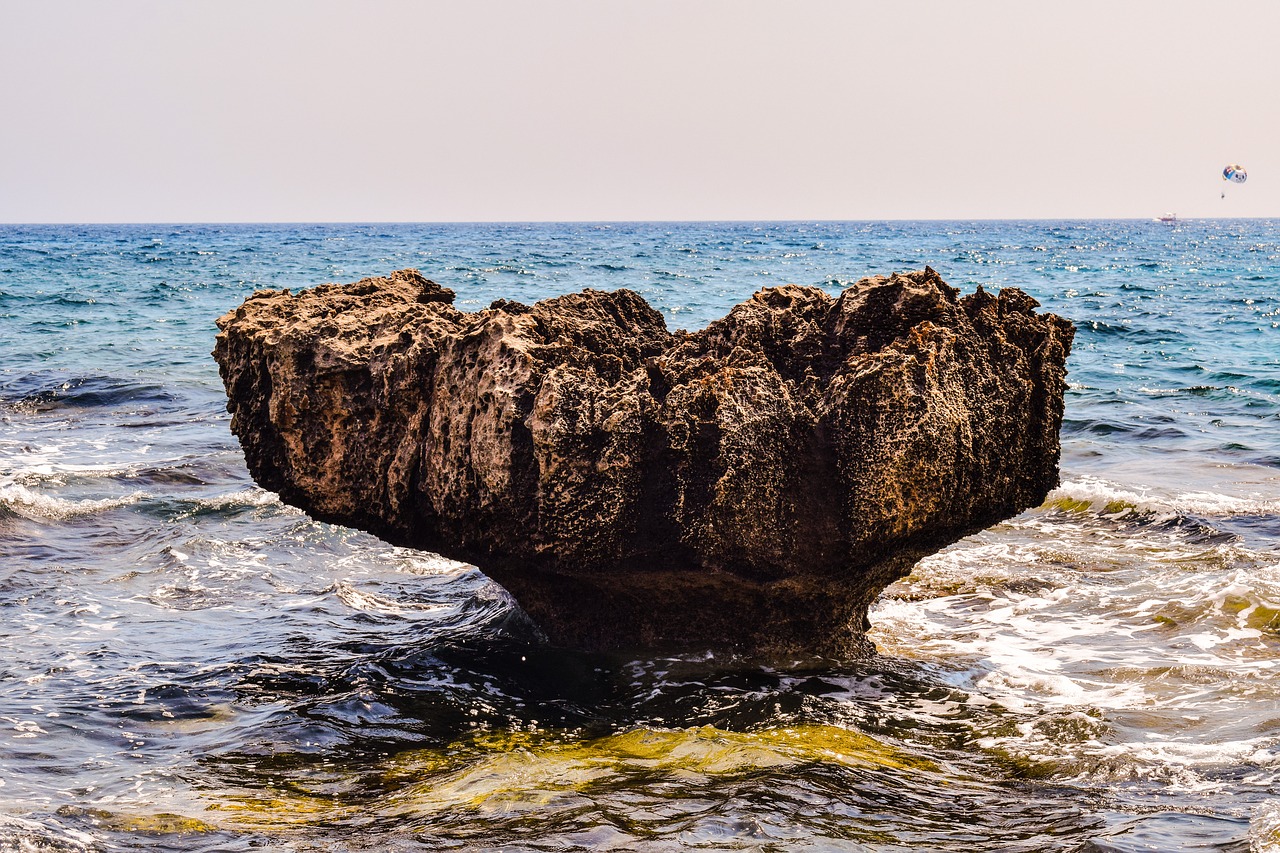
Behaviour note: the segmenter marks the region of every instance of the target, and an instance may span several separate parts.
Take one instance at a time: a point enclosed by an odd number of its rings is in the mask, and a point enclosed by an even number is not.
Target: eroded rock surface
[[[474,314],[452,308],[453,294],[409,269],[343,286],[257,293],[222,318],[215,351],[249,469],[258,483],[318,518],[364,529],[393,542],[473,562],[509,590],[555,643],[586,647],[734,648],[751,651],[845,654],[861,649],[868,604],[921,557],[1041,502],[1057,481],[1065,367],[1074,328],[1015,288],[964,297],[929,270],[862,280],[834,299],[815,287],[787,286],[762,290],[701,332],[668,332],[662,316],[634,292],[589,290],[525,305],[501,300]]]

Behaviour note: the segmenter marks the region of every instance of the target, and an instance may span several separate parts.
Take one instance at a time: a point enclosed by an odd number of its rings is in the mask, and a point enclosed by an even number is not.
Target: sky
[[[1280,3],[1083,0],[1069,3],[893,0],[636,0],[0,0],[0,222],[823,220],[1056,218],[1280,217]],[[1230,186],[1220,175],[1229,162],[1245,166],[1249,182]]]

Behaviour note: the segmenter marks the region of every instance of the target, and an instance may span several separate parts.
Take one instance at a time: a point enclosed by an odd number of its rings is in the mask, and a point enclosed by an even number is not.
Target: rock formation
[[[387,540],[472,562],[509,590],[554,643],[593,648],[729,648],[761,652],[847,654],[863,648],[867,609],[878,593],[925,555],[1043,501],[1057,480],[1065,369],[1074,327],[1014,288],[964,297],[929,270],[864,279],[835,298],[812,286],[763,289],[701,332],[669,332],[662,316],[634,292],[588,290],[527,305],[501,300],[474,314],[452,308],[453,294],[410,269],[348,285],[325,285],[301,292],[259,291],[219,320],[216,350],[237,435],[254,479],[315,517],[367,530]]]

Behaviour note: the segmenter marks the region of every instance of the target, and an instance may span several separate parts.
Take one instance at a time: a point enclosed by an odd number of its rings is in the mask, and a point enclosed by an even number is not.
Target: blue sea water
[[[0,850],[470,849],[1051,850],[1280,850],[1280,220],[1122,221],[0,226],[0,824]],[[587,287],[637,290],[677,328],[700,328],[762,287],[798,282],[837,292],[863,276],[930,267],[963,292],[1017,286],[1077,325],[1063,437],[1062,484],[1044,505],[929,558],[883,596],[873,612],[876,658],[827,666],[706,657],[623,660],[538,647],[504,594],[474,568],[310,520],[252,484],[232,435],[212,349],[215,319],[258,288],[302,287],[414,268],[457,293],[463,311],[503,298],[527,302]]]

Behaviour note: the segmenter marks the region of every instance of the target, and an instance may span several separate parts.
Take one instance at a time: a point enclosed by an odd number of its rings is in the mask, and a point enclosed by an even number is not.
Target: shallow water
[[[1094,222],[0,227],[0,829],[0,850],[622,849],[1280,851],[1280,264],[1280,221]],[[1044,505],[933,556],[883,595],[872,615],[878,656],[858,662],[597,656],[544,648],[504,592],[473,568],[311,520],[252,485],[229,427],[212,349],[213,320],[257,288],[348,281],[412,265],[458,293],[458,307],[474,310],[499,297],[528,301],[585,287],[637,289],[677,327],[699,328],[760,287],[795,281],[837,290],[864,275],[930,266],[963,291],[1017,285],[1078,325],[1063,435],[1063,484]]]

